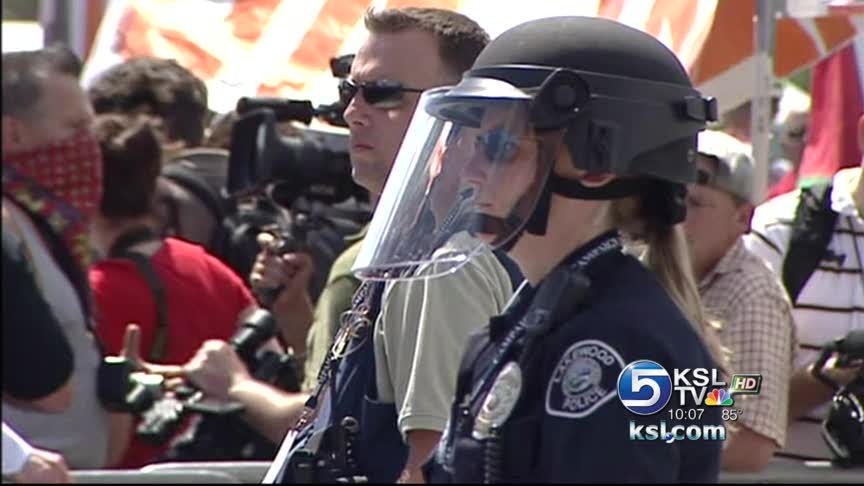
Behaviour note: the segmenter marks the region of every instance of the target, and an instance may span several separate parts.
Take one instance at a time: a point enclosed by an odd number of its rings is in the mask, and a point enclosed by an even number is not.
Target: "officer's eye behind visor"
[[[379,80],[367,82],[356,82],[350,79],[346,78],[340,81],[338,86],[340,101],[346,105],[350,102],[359,91],[365,102],[374,107],[384,109],[397,107],[401,105],[405,92],[414,92],[419,93],[424,90],[404,87],[399,81],[383,80]]]
[[[477,136],[477,141],[484,151],[485,157],[491,162],[507,162],[513,159],[517,155],[520,144],[521,136],[514,134],[502,128],[497,128],[485,133]]]

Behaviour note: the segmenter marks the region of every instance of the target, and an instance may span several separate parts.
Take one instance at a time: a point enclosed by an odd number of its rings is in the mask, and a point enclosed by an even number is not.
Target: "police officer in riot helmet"
[[[452,231],[472,231],[484,244],[507,249],[528,279],[505,310],[469,341],[462,361],[449,425],[425,473],[428,480],[465,482],[684,481],[717,481],[721,442],[631,440],[632,427],[672,420],[666,411],[645,417],[628,412],[616,395],[618,377],[627,364],[645,358],[666,368],[722,368],[721,359],[702,312],[680,227],[685,214],[685,184],[695,179],[696,134],[716,117],[716,104],[696,91],[676,56],[655,38],[613,21],[595,18],[561,17],[530,21],[507,31],[487,46],[457,86],[427,91],[421,99],[354,269],[367,278],[412,278],[402,269],[410,265],[429,265],[446,274],[472,257],[473,250],[425,252],[427,262],[405,261],[400,248],[427,237],[399,224],[426,205],[428,168],[440,153],[449,153],[448,164],[461,159],[463,187],[451,205],[462,214],[470,203],[472,216]],[[703,411],[698,424],[717,427],[722,423],[717,407]],[[633,251],[624,251],[623,239],[641,240],[639,260]]]

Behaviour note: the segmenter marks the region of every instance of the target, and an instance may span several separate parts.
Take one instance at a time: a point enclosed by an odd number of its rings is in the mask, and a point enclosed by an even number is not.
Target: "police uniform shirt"
[[[352,337],[344,341],[337,337],[334,348],[341,357],[334,362],[336,369],[317,403],[320,414],[299,434],[296,444],[306,446],[324,455],[332,454],[332,442],[317,450],[318,439],[310,438],[350,415],[359,422],[358,432],[350,441],[350,462],[356,465],[340,471],[315,469],[315,481],[329,481],[341,476],[363,475],[371,482],[394,482],[404,468],[408,453],[404,436],[408,431],[418,429],[442,431],[445,427],[454,388],[458,361],[468,336],[503,309],[512,292],[510,277],[490,249],[451,274],[431,279],[418,279],[386,285],[367,281],[358,292],[369,293],[368,299],[355,297],[354,309],[370,304],[364,318],[345,322],[370,322],[368,317],[378,315],[372,331],[368,325],[346,334]],[[466,233],[451,239],[445,248],[473,247]],[[288,466],[284,477],[276,476],[281,481],[303,481],[309,479],[296,476],[294,467]],[[416,271],[421,274],[432,269],[424,266]],[[288,462],[294,457],[285,450]]]
[[[639,261],[617,249],[595,258],[584,270],[590,280],[590,291],[579,308],[563,316],[553,317],[551,329],[539,338],[530,354],[519,359],[520,350],[501,361],[519,360],[523,383],[512,413],[500,429],[500,480],[506,482],[586,482],[607,481],[630,482],[714,482],[718,479],[721,443],[697,441],[634,441],[630,439],[630,420],[640,424],[656,424],[665,419],[672,426],[667,410],[675,400],[662,411],[646,418],[628,412],[617,398],[617,378],[627,363],[642,359],[654,360],[668,370],[676,368],[713,368],[715,364],[696,333],[650,272]],[[432,481],[481,482],[487,473],[486,444],[472,437],[482,399],[471,401],[471,396],[505,336],[529,305],[534,290],[520,291],[504,315],[491,320],[489,326],[472,338],[463,360],[449,426],[432,462],[425,470]],[[568,385],[569,364],[578,359],[592,372],[588,381],[575,388]],[[609,233],[589,243],[566,260],[563,265],[574,263],[610,238]],[[707,409],[699,424],[721,425],[719,409]]]

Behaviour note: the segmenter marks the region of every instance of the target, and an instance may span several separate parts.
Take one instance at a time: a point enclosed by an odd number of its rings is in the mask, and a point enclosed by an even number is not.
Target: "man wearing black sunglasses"
[[[349,272],[359,251],[361,240],[344,252],[331,269],[327,287],[317,303],[307,343],[306,387],[315,388],[297,425],[284,442],[264,482],[331,482],[342,476],[365,476],[372,482],[418,479],[419,466],[438,441],[449,414],[458,363],[467,336],[505,306],[513,287],[508,274],[491,252],[456,274],[416,284],[387,286],[372,284],[361,285]],[[350,130],[350,152],[354,179],[377,199],[382,190],[423,89],[455,84],[490,39],[484,30],[468,17],[445,9],[408,8],[366,12],[365,25],[371,34],[356,54],[349,76],[339,84],[340,99],[348,105],[344,114]],[[188,370],[190,379],[209,393],[244,402],[249,422],[273,436],[299,416],[305,396],[272,397],[280,392],[252,385],[254,380],[241,370],[228,345],[210,346]],[[272,288],[285,286],[274,306],[275,312],[309,317],[309,301],[301,295],[306,287],[295,283],[309,273],[302,268],[306,260],[291,254],[278,257],[260,255],[251,275],[252,284]],[[310,456],[331,460],[326,464],[302,462]],[[442,180],[459,174],[447,174],[435,188],[449,186]],[[225,376],[228,380],[211,380],[213,373]],[[350,417],[359,427],[348,427]]]
[[[392,21],[383,13],[366,24],[370,31],[370,37],[357,53],[349,76],[339,84],[340,99],[347,105],[344,116],[349,125],[351,138],[350,152],[355,180],[377,196],[382,190],[419,98],[419,93],[426,89],[453,84],[459,81],[462,73],[477,53],[474,49],[459,49],[454,41],[423,27],[421,23],[441,23],[440,29],[447,29],[443,14],[440,21],[435,19],[439,11],[416,9],[418,22],[416,27],[402,25]],[[482,46],[485,33],[478,27],[469,26],[467,17],[454,31],[463,30],[464,43],[472,43],[474,48]]]
[[[474,265],[436,281],[387,286],[366,281],[358,290],[342,319],[342,326],[331,349],[328,331],[315,323],[310,336],[311,347],[325,343],[328,350],[311,403],[296,429],[297,439],[293,443],[282,479],[296,481],[333,479],[319,475],[314,478],[297,476],[298,450],[319,456],[331,453],[327,446],[318,447],[316,437],[337,436],[346,416],[359,421],[359,432],[343,431],[355,435],[348,460],[356,464],[352,474],[366,476],[371,482],[392,482],[400,476],[403,481],[419,479],[419,466],[433,449],[445,427],[457,371],[456,363],[466,337],[491,315],[498,313],[512,294],[512,284],[506,271],[490,251]],[[488,35],[474,22],[461,14],[439,9],[407,8],[368,13],[365,22],[370,34],[353,61],[350,73],[339,85],[340,100],[346,104],[344,116],[350,128],[350,152],[354,179],[377,199],[390,172],[422,91],[456,83],[488,41]],[[360,241],[346,252],[348,269],[359,251]],[[436,184],[441,191],[449,184]]]

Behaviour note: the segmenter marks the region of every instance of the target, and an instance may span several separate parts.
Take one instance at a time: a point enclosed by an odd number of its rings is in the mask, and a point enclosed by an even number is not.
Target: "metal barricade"
[[[139,470],[78,470],[70,472],[74,483],[111,484],[181,483],[186,484],[259,484],[270,465],[270,461],[225,461],[223,462],[185,462],[163,463],[149,465]],[[813,461],[805,462],[787,459],[774,458],[765,469],[758,473],[736,473],[720,472],[720,483],[759,484],[793,483],[804,484],[824,484],[831,483],[864,485],[864,468],[845,469],[834,467],[827,461]],[[5,477],[3,483],[10,482]]]
[[[155,483],[174,484],[241,484],[240,480],[229,474],[205,469],[201,470],[154,471],[148,472],[141,470],[76,470],[70,472],[72,482],[86,484],[151,484]]]
[[[142,472],[150,473],[163,472],[177,472],[193,470],[197,470],[213,472],[230,475],[239,482],[244,483],[260,483],[270,465],[270,461],[215,461],[213,462],[172,462],[152,464],[141,469]]]

